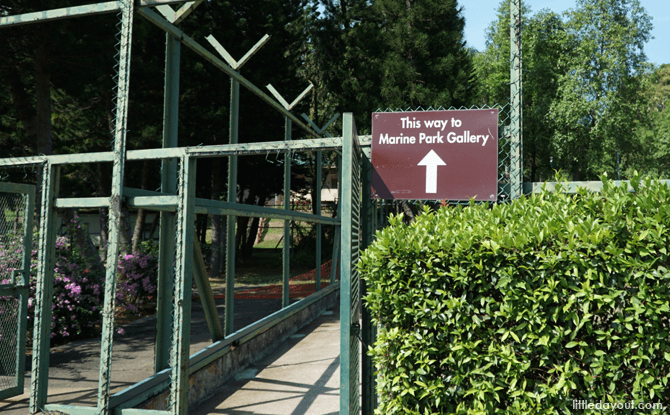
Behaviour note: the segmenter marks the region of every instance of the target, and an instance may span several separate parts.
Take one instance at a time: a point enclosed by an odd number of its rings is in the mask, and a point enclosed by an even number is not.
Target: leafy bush
[[[547,191],[507,204],[443,208],[434,214],[427,211],[410,225],[403,225],[401,215],[391,219],[391,226],[377,234],[377,239],[363,255],[359,267],[369,287],[365,300],[380,328],[377,342],[369,352],[376,364],[380,406],[377,413],[390,414],[524,414],[589,413],[574,409],[573,400],[610,403],[655,402],[670,407],[670,303],[668,246],[670,242],[670,191],[667,186],[636,178],[630,181],[636,193],[630,193],[605,179],[602,193],[589,193],[581,188],[576,195],[563,194],[561,185],[552,193]],[[620,413],[662,413],[622,409]]]

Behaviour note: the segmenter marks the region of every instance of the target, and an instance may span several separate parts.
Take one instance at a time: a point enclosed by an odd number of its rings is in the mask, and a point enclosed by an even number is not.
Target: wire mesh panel
[[[360,363],[360,345],[359,341],[360,329],[360,276],[356,266],[359,259],[360,243],[361,180],[361,151],[352,114],[345,114],[343,131],[342,170],[342,218],[341,235],[342,268],[340,285],[341,295],[340,317],[341,331],[340,363],[341,367],[340,376],[340,414],[358,414],[360,410],[360,387],[359,383]]]
[[[22,270],[23,254],[23,236],[25,224],[25,210],[27,206],[27,196],[20,193],[0,192],[0,284],[16,284],[21,282],[16,281],[18,271]]]
[[[32,232],[32,213],[34,193],[34,187],[0,183],[0,399],[22,394],[24,380],[27,309],[31,238]]]
[[[18,373],[17,366],[18,343],[19,335],[18,331],[19,325],[19,311],[20,299],[16,296],[0,296],[0,390],[4,391],[12,389],[18,386],[20,373]]]

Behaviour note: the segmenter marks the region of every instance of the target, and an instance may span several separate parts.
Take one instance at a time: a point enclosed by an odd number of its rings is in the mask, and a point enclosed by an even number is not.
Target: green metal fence
[[[340,380],[340,415],[356,414],[360,413],[360,388],[359,384],[360,368],[360,286],[360,276],[356,266],[360,252],[361,206],[362,199],[361,176],[361,149],[359,143],[352,114],[345,114],[343,121],[342,180],[341,186],[342,190],[341,204],[342,208],[342,222],[341,226],[342,238],[342,257],[340,319]]]
[[[315,302],[339,288],[332,272],[330,285],[296,304],[288,304],[288,244],[284,244],[284,301],[282,310],[237,331],[233,324],[234,244],[234,220],[240,216],[275,218],[286,222],[297,221],[336,226],[333,254],[333,273],[337,268],[340,243],[340,219],[321,215],[238,204],[233,190],[226,202],[194,198],[197,159],[208,157],[229,157],[229,189],[236,189],[237,157],[254,154],[285,154],[285,195],[289,195],[291,153],[298,152],[342,151],[342,137],[318,139],[331,122],[319,129],[308,119],[306,124],[290,111],[309,89],[290,104],[269,85],[273,98],[240,75],[239,68],[264,43],[263,39],[237,63],[211,35],[207,39],[219,53],[219,58],[183,32],[177,25],[202,1],[166,0],[120,1],[65,8],[21,15],[0,17],[0,26],[4,27],[65,18],[117,12],[119,18],[118,33],[114,123],[112,152],[0,159],[0,167],[38,166],[42,174],[37,276],[30,411],[51,410],[75,414],[139,413],[131,409],[147,399],[169,391],[167,409],[150,413],[186,414],[188,405],[188,377],[249,339],[277,323],[287,316]],[[96,407],[48,404],[49,356],[54,265],[55,227],[58,209],[68,209],[109,208],[107,259],[103,304],[100,367]],[[110,394],[115,299],[117,276],[116,261],[120,247],[119,226],[122,202],[131,207],[161,212],[160,248],[155,358],[155,374],[144,381],[114,395]],[[166,31],[166,60],[165,99],[162,149],[126,151],[130,61],[134,21],[138,15]],[[186,149],[177,145],[180,48],[182,44],[231,77],[230,144]],[[194,214],[228,215],[228,251],[227,255],[225,320],[222,329],[203,268],[197,261],[199,249],[194,242]],[[237,111],[240,85],[257,96],[286,118],[284,141],[243,144],[237,144]],[[67,198],[59,195],[60,169],[64,164],[72,168],[89,163],[113,163],[111,197]],[[205,350],[189,357],[189,338],[192,279],[200,292],[213,344]],[[160,160],[162,164],[161,191],[152,192],[124,186],[126,162],[134,160]],[[292,141],[292,126],[305,132],[308,139]],[[176,11],[170,4],[180,5]]]
[[[238,70],[267,39],[259,41],[239,62],[234,60],[212,36],[207,38],[221,57],[209,51],[181,30],[179,25],[203,0],[121,0],[0,18],[0,26],[6,27],[64,18],[117,12],[119,17],[116,89],[113,150],[109,152],[0,159],[0,167],[39,166],[42,173],[35,318],[30,410],[34,412],[44,409],[86,414],[106,414],[131,408],[150,397],[170,389],[168,410],[153,413],[185,414],[188,406],[188,376],[230,351],[232,347],[289,314],[316,301],[341,286],[341,414],[358,414],[363,402],[363,413],[370,413],[374,403],[371,363],[367,357],[360,361],[360,348],[372,343],[374,331],[364,310],[360,320],[361,294],[364,290],[355,266],[360,250],[371,241],[374,230],[382,226],[392,207],[386,201],[369,201],[370,137],[358,137],[352,115],[348,114],[343,121],[343,137],[319,138],[336,117],[319,129],[308,118],[306,124],[290,111],[309,89],[290,104],[271,85],[267,86],[274,98],[244,78]],[[47,405],[51,311],[53,284],[55,225],[58,208],[102,208],[110,211],[99,381],[96,408]],[[237,332],[233,324],[234,253],[234,219],[239,216],[276,218],[285,221],[285,238],[289,237],[289,221],[296,220],[336,226],[332,270],[342,269],[339,287],[333,272],[330,286],[295,304],[289,304],[288,289],[289,255],[285,244],[283,259],[284,302],[282,310]],[[160,254],[154,376],[115,395],[110,395],[115,292],[117,279],[115,258],[119,255],[119,223],[122,201],[131,207],[161,211]],[[236,189],[237,157],[252,154],[285,153],[285,196],[290,192],[291,152],[315,151],[320,172],[320,152],[341,151],[339,213],[336,218],[291,211],[287,206],[281,211],[236,203],[234,191],[230,191],[227,202],[197,199],[194,194],[197,159],[207,157],[229,157],[228,188]],[[134,19],[138,15],[166,32],[165,98],[162,149],[126,151],[130,63]],[[231,78],[230,144],[193,148],[177,147],[180,45],[187,47]],[[203,303],[213,342],[212,347],[188,357],[191,291],[193,277],[202,298],[209,298],[207,279],[195,260],[199,255],[193,239],[194,214],[228,215],[226,314],[222,328],[212,300]],[[520,53],[513,48],[512,82],[515,86],[511,106],[493,106],[500,110],[498,201],[507,201],[520,195],[521,114]],[[237,142],[238,121],[237,116],[240,85],[257,96],[285,117],[284,141],[243,144]],[[59,198],[60,165],[114,163],[110,198]],[[124,186],[125,164],[134,160],[162,160],[161,192],[149,192]],[[25,272],[21,281],[12,276],[12,283],[2,287],[2,298],[15,296],[14,304],[25,300],[27,276]],[[2,357],[1,353],[13,356],[16,349],[0,345],[0,363],[10,378],[20,378],[21,366],[11,372],[3,367],[21,361]],[[0,330],[11,332],[17,327],[19,341],[23,317],[18,314],[15,322]],[[305,132],[308,139],[292,141],[291,133],[293,125]],[[33,215],[25,214],[25,229],[33,229],[28,224]],[[359,383],[359,369],[363,371],[363,387]]]
[[[27,312],[28,307],[30,260],[32,245],[32,215],[34,208],[35,191],[33,186],[12,185],[0,182],[0,400],[23,393],[24,384]]]

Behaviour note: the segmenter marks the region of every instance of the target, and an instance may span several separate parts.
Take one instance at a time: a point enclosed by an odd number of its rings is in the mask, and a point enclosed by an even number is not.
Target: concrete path
[[[234,415],[258,414],[279,415],[330,415],[339,413],[339,351],[340,329],[338,308],[333,308],[291,337],[278,350],[237,376],[235,380],[227,383],[212,397],[190,412],[193,415],[225,414]]]
[[[232,382],[204,404],[197,414],[219,413],[242,414],[326,414],[338,412],[339,398],[339,310],[335,309],[320,317],[281,345],[277,351],[237,377],[237,381]],[[99,370],[100,338],[75,342],[51,349],[48,404],[58,403],[85,406],[96,406]],[[155,322],[154,317],[147,317],[124,326],[126,334],[114,338],[111,392],[116,393],[152,375]],[[235,327],[241,328],[281,308],[281,300],[236,300]],[[192,313],[191,354],[211,344],[209,334],[200,303],[194,301]],[[0,412],[4,415],[28,415],[30,379],[30,369],[28,360],[26,371],[24,394],[0,402]],[[216,304],[218,311],[223,315],[223,305]]]

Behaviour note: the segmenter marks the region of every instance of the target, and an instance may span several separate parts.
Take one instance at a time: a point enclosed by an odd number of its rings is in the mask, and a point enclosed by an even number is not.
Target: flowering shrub
[[[104,275],[87,268],[81,254],[71,242],[67,228],[82,226],[76,222],[76,215],[74,220],[66,225],[65,236],[58,237],[55,244],[56,260],[54,275],[51,333],[51,338],[54,343],[90,336],[96,333],[96,328],[101,322],[101,312],[104,295]],[[117,304],[129,312],[136,313],[146,302],[148,297],[156,295],[157,254],[146,247],[140,252],[122,256],[118,264]],[[11,283],[12,272],[21,267],[22,245],[22,238],[5,236],[0,239],[0,284]],[[37,281],[37,233],[33,239],[29,299],[28,330],[32,332],[34,321],[35,296]],[[15,308],[11,299],[2,297],[0,301],[0,314],[4,315],[3,310]],[[123,334],[123,330],[119,329],[119,334]]]
[[[127,311],[133,313],[138,313],[141,308],[149,303],[151,298],[155,298],[157,287],[157,267],[158,263],[157,256],[146,244],[140,251],[124,255],[120,258],[118,263],[119,281],[117,285],[117,304],[122,307]]]
[[[51,337],[56,343],[64,338],[79,337],[87,335],[94,331],[95,325],[100,322],[100,308],[102,300],[102,289],[104,276],[96,275],[81,267],[67,237],[62,236],[57,239],[55,247],[56,253],[56,265],[54,271],[54,281],[52,311]],[[11,283],[12,270],[20,268],[23,245],[22,238],[9,238],[0,242],[0,282],[4,284]],[[29,309],[28,320],[28,329],[32,331],[37,279],[37,257],[36,242],[33,241],[28,305]],[[38,239],[36,234],[33,240]]]
[[[84,337],[95,333],[95,326],[101,323],[101,311],[104,293],[104,276],[85,268],[79,255],[67,236],[59,236],[56,241],[56,266],[54,270],[54,286],[52,310],[52,327],[51,338],[57,341],[72,337]],[[31,273],[31,294],[29,300],[29,311],[34,307],[33,301],[36,284],[36,270]]]

